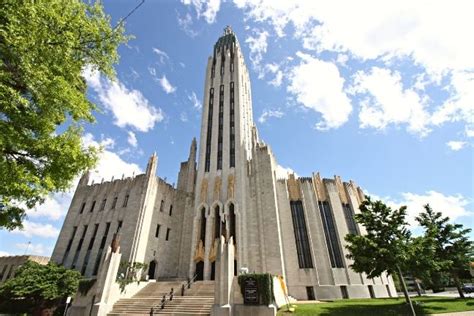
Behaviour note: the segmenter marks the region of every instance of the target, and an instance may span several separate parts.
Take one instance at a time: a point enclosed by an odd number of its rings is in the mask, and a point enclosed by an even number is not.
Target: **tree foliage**
[[[360,273],[365,272],[369,278],[380,276],[385,271],[391,274],[397,272],[397,266],[404,263],[406,258],[410,233],[406,227],[405,216],[406,218],[406,206],[393,210],[381,201],[373,201],[367,196],[360,206],[360,213],[355,215],[355,220],[366,228],[367,234],[363,235],[358,235],[350,234],[345,237],[348,242],[347,248],[350,253],[347,257],[353,260],[352,269]]]
[[[86,97],[86,84],[82,72],[88,67],[100,71],[111,78],[115,74],[112,65],[118,60],[117,46],[126,40],[122,24],[113,29],[110,24],[110,17],[105,14],[100,3],[90,4],[77,0],[3,0],[0,11],[0,228],[12,229],[20,227],[27,208],[31,208],[43,202],[48,193],[66,190],[78,174],[94,165],[97,158],[97,148],[83,148],[81,144],[82,127],[83,123],[95,121],[92,112],[96,107]]]
[[[469,266],[470,262],[474,260],[473,242],[469,240],[468,235],[471,229],[466,229],[460,224],[455,224],[449,223],[449,217],[443,217],[441,212],[435,212],[428,204],[424,206],[424,212],[420,213],[416,219],[424,231],[423,235],[413,240],[409,263],[409,267],[413,274],[422,279],[425,284],[433,288],[439,287],[439,280],[443,280],[443,275],[447,275],[453,279],[458,289],[460,296],[463,296],[459,281],[464,275],[468,275]]]
[[[68,296],[72,296],[77,290],[81,276],[80,272],[73,270],[69,270],[63,267],[53,263],[48,263],[46,266],[32,261],[28,261],[16,270],[15,277],[8,280],[0,286],[0,299],[3,303],[14,302],[24,304],[25,309],[23,311],[33,312],[27,308],[38,310],[52,307],[58,304]]]
[[[366,273],[369,278],[381,276],[384,272],[391,274],[398,273],[407,304],[409,304],[411,315],[416,315],[404,281],[402,273],[402,267],[406,264],[409,246],[409,242],[411,235],[407,228],[406,217],[406,206],[393,210],[381,201],[372,201],[368,195],[360,206],[360,213],[355,215],[356,221],[364,226],[367,232],[365,235],[348,234],[345,238],[348,243],[347,248],[349,251],[348,258],[354,260],[351,266],[354,271],[361,273]]]

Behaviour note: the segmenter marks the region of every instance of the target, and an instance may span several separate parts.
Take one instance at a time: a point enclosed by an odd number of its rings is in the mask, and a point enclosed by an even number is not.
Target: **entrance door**
[[[212,262],[211,269],[211,280],[215,280],[215,262],[216,261]]]
[[[155,279],[156,263],[156,261],[154,260],[152,261],[151,261],[149,265],[148,276],[149,279]]]
[[[204,262],[202,261],[198,261],[200,262],[196,263],[196,273],[197,275],[196,280],[204,280]]]

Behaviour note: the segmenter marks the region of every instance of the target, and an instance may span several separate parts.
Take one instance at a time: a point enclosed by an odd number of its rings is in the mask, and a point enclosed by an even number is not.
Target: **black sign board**
[[[258,290],[257,281],[254,277],[245,278],[243,283],[244,289],[244,304],[253,305],[258,305],[259,303],[259,295]]]

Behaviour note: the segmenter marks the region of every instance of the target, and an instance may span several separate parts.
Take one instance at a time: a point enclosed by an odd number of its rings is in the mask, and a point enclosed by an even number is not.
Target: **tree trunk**
[[[420,298],[422,295],[421,288],[419,283],[416,279],[415,277],[414,279],[415,289],[417,293],[417,294]]]
[[[402,288],[406,301],[410,308],[411,314],[412,316],[416,316],[416,314],[411,300],[407,290],[406,285],[404,280],[403,275],[399,266],[397,264],[398,277],[399,277]]]
[[[457,276],[453,276],[455,283],[457,289],[459,294],[460,298],[465,298],[464,294],[460,285],[460,282],[458,277]]]

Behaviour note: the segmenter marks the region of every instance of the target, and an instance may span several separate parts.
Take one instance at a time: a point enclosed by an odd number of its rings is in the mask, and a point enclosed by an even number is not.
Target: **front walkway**
[[[474,315],[474,311],[466,311],[462,312],[455,312],[447,313],[435,314],[431,314],[429,315],[438,316],[472,316]]]

